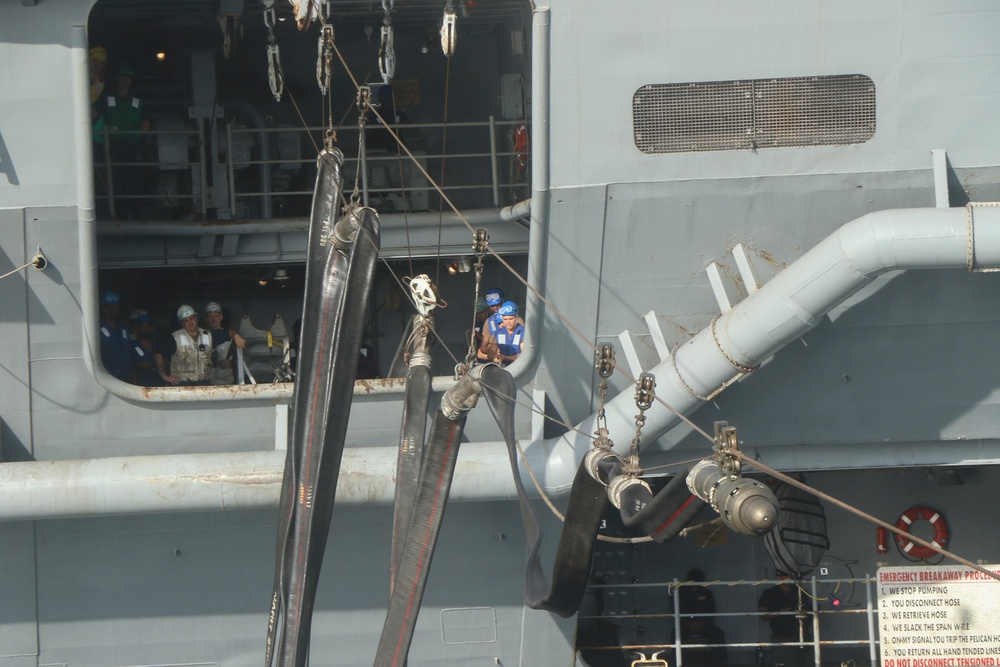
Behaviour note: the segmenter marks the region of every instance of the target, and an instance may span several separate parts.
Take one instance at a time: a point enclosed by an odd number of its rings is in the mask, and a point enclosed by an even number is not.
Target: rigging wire
[[[443,189],[445,181],[445,165],[446,159],[448,110],[450,90],[450,81],[451,57],[446,57],[445,88],[442,129],[440,186],[439,191],[441,192],[442,198],[439,202],[438,237],[437,244],[437,261],[435,282],[440,282],[441,255],[441,248],[443,225],[444,193]],[[454,209],[454,205],[449,201],[449,205]],[[470,225],[470,231],[473,231]]]
[[[749,466],[756,468],[781,481],[815,496],[859,517],[898,535],[903,535],[913,542],[929,548],[961,564],[988,575],[992,578],[1000,581],[1000,574],[995,573],[983,567],[911,534],[906,533],[894,525],[887,523],[840,500],[823,492],[813,488],[798,480],[749,457],[738,449],[731,452],[733,456]]]

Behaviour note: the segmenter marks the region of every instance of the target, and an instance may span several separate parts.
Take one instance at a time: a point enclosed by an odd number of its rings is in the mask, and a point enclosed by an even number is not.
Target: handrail
[[[209,218],[210,202],[227,208],[233,219],[270,217],[272,199],[311,196],[311,190],[287,187],[292,173],[311,168],[314,162],[307,137],[324,134],[324,127],[239,127],[227,122],[225,129],[227,150],[221,167],[227,179],[224,201],[209,192],[207,173],[213,170],[202,125],[188,129],[120,130],[102,129],[102,154],[95,166],[100,168],[104,191],[94,194],[97,202],[106,202],[112,219],[120,218],[115,202],[183,202],[204,219]],[[528,191],[528,181],[514,177],[517,154],[514,150],[499,150],[498,132],[523,124],[520,120],[499,120],[491,117],[484,121],[398,124],[396,130],[405,133],[440,129],[466,134],[468,149],[451,153],[415,153],[421,161],[442,161],[453,171],[441,187],[449,195],[461,192],[471,199],[466,208],[498,207],[506,192],[516,196],[518,190]],[[367,145],[364,160],[367,172],[374,168],[384,169],[388,182],[374,185],[366,191],[392,202],[397,195],[405,210],[412,211],[436,209],[426,198],[436,190],[413,165],[407,164],[405,174],[392,168],[401,158],[396,152],[371,148],[371,136],[380,126],[374,125],[366,128]],[[140,191],[122,192],[121,184],[114,181],[124,167],[141,170],[150,182],[153,171],[190,172],[189,188],[168,191],[146,186]],[[174,139],[173,151],[186,153],[189,159],[147,159],[125,162],[113,160],[111,146],[117,137],[138,137],[139,145],[149,145],[162,152],[167,139]],[[303,146],[298,155],[278,156],[274,150],[251,156],[250,149],[238,157],[233,147],[251,146],[253,141],[297,134],[294,144]],[[334,128],[342,145],[357,144],[358,126],[342,125]],[[248,167],[273,170],[275,178],[257,179],[263,187],[255,187],[255,178],[241,174]],[[360,159],[349,155],[345,160],[345,182],[353,182]],[[501,166],[505,160],[511,165],[505,179]],[[279,170],[287,173],[290,178],[277,178]],[[255,200],[261,200],[257,211],[253,211]],[[237,206],[247,201],[242,212]],[[176,143],[179,136],[184,144]]]
[[[814,576],[807,580],[811,592],[802,591],[804,604],[811,599],[811,608],[803,610],[807,617],[812,619],[813,640],[806,640],[800,635],[799,642],[747,641],[728,641],[724,643],[684,643],[681,631],[681,618],[720,617],[754,619],[779,615],[794,616],[801,612],[783,612],[739,611],[702,613],[680,612],[680,595],[671,593],[673,613],[579,615],[579,621],[601,620],[616,621],[624,619],[673,619],[674,642],[630,643],[615,645],[582,646],[577,649],[604,651],[659,651],[674,650],[674,665],[683,666],[683,649],[719,648],[763,649],[777,647],[813,647],[815,665],[819,666],[822,662],[821,647],[845,646],[868,647],[873,665],[880,640],[875,636],[875,622],[877,605],[872,592],[873,577],[867,575],[858,578],[818,578]],[[835,584],[839,586],[846,583],[852,584],[859,583],[864,584],[866,599],[863,605],[851,608],[833,609],[819,609],[818,584]],[[671,582],[604,584],[592,584],[587,590],[629,589],[634,588],[663,588],[675,590],[687,586],[754,587],[787,583],[787,580],[681,582],[675,579]],[[867,636],[862,638],[822,639],[819,618],[824,617],[862,615],[867,615]]]

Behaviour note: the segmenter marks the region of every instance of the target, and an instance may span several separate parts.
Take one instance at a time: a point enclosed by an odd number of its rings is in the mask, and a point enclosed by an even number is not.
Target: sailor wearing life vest
[[[498,312],[499,308],[505,302],[505,295],[502,289],[493,286],[485,295],[485,299],[487,307],[489,313],[486,322],[486,331],[483,333],[489,336],[495,336],[497,331],[501,325],[501,317]]]
[[[179,307],[176,315],[182,327],[174,332],[164,343],[163,354],[156,354],[157,367],[165,381],[172,385],[209,385],[212,369],[211,357],[213,348],[211,334],[198,326],[197,314],[194,308],[186,304]],[[170,373],[166,372],[164,356],[170,356]]]
[[[212,340],[213,354],[213,369],[211,375],[211,384],[216,385],[234,384],[237,380],[234,373],[232,357],[235,353],[235,346],[242,349],[246,347],[246,341],[235,329],[222,327],[223,316],[222,306],[216,302],[210,302],[204,307],[205,321]]]
[[[523,350],[525,329],[524,325],[518,321],[518,307],[513,301],[506,301],[500,306],[498,313],[501,317],[501,324],[496,333],[495,341],[498,348],[498,354],[493,360],[505,366],[515,360]]]

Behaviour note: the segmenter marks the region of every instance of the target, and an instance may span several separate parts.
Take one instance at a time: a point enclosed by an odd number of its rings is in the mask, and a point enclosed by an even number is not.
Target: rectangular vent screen
[[[875,133],[875,86],[871,79],[863,75],[830,76],[646,85],[639,89],[633,96],[634,141],[638,149],[646,154],[854,144],[868,141]]]

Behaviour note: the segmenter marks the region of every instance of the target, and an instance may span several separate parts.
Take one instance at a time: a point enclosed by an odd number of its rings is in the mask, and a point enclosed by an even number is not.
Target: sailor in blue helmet
[[[486,321],[485,333],[494,337],[501,323],[501,317],[498,312],[499,309],[505,300],[505,294],[501,288],[493,287],[486,292],[485,299],[489,314]]]
[[[511,301],[506,301],[498,308],[498,314],[501,319],[501,323],[494,336],[486,338],[477,355],[480,360],[491,361],[505,366],[514,361],[521,354],[524,345],[525,325],[519,321],[517,305]]]
[[[104,291],[100,298],[101,319],[100,324],[100,345],[102,362],[110,374],[121,380],[131,382],[132,378],[131,347],[130,338],[127,329],[118,322],[118,315],[120,298],[118,294],[110,291]]]

